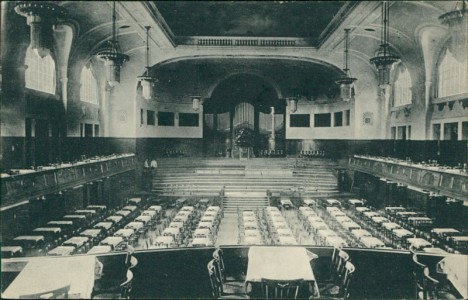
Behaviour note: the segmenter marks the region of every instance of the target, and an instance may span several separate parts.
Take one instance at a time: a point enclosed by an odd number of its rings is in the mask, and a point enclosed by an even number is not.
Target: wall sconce
[[[290,112],[294,113],[295,112],[297,111],[297,98],[293,97],[291,97],[287,100],[289,100],[289,106]]]
[[[200,109],[200,105],[202,104],[201,96],[190,96],[190,97],[192,100],[192,104],[193,110],[198,111]]]

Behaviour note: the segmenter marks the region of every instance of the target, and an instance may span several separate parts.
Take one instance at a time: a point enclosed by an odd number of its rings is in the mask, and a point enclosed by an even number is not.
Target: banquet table
[[[420,238],[408,238],[407,241],[410,244],[414,246],[418,249],[421,249],[427,247],[431,247],[432,245],[431,243],[424,239]]]
[[[397,237],[402,238],[412,236],[414,235],[414,233],[408,230],[404,229],[397,229],[393,230],[393,232]]]
[[[324,230],[329,229],[328,225],[322,220],[310,220],[308,221],[311,227],[316,230]]]
[[[202,221],[214,221],[218,218],[216,216],[212,215],[205,215],[199,220]]]
[[[89,205],[85,208],[93,210],[103,211],[107,209],[107,206],[105,205]]]
[[[278,239],[280,245],[298,245],[298,243],[294,236],[279,236]]]
[[[337,216],[335,219],[337,222],[341,224],[347,222],[352,222],[354,221],[350,218],[346,216]]]
[[[116,249],[119,245],[123,243],[123,238],[121,237],[111,236],[113,237],[108,237],[101,241],[100,244],[101,245],[108,245],[113,247],[113,249]]]
[[[339,248],[348,246],[347,242],[345,240],[338,236],[326,236],[325,239],[326,244],[331,246]]]
[[[440,254],[448,254],[448,252],[440,248],[436,247],[425,247],[427,248],[423,248],[423,252],[429,253]]]
[[[143,211],[141,215],[144,216],[151,216],[149,217],[154,218],[157,214],[157,212],[153,210],[147,210]]]
[[[289,227],[287,223],[285,222],[287,221],[277,221],[273,223],[272,224],[273,228],[277,230],[280,229],[289,229]]]
[[[94,228],[101,228],[107,230],[108,230],[113,227],[113,222],[100,222],[96,224],[95,223]]]
[[[80,234],[80,236],[88,237],[90,238],[94,238],[98,237],[102,230],[100,229],[89,229],[82,231]]]
[[[387,218],[380,216],[375,216],[371,218],[372,220],[373,221],[378,224],[386,223],[390,222]]]
[[[293,232],[288,228],[284,228],[286,229],[276,229],[276,232],[278,236],[293,236]]]
[[[25,241],[37,243],[37,242],[45,240],[43,235],[29,235],[27,236],[19,236],[14,238],[15,241]]]
[[[287,199],[282,199],[281,201],[280,199],[280,204],[283,206],[287,206],[291,207],[293,206],[293,202],[292,204],[291,200]]]
[[[173,221],[178,222],[187,222],[189,218],[189,217],[190,216],[186,215],[178,214],[180,215],[176,215],[173,219]]]
[[[132,212],[136,210],[137,208],[138,207],[133,205],[129,205],[124,207],[123,206],[122,210],[126,210]]]
[[[180,228],[175,228],[167,227],[169,228],[165,228],[162,233],[163,236],[172,236],[177,237],[180,233]]]
[[[400,211],[396,213],[397,216],[405,219],[411,217],[415,217],[420,215],[420,214],[415,212],[409,211]]]
[[[96,246],[95,246],[88,251],[87,254],[99,254],[108,253],[112,251],[112,247],[108,245],[98,245]]]
[[[382,227],[384,227],[386,229],[391,231],[397,229],[401,229],[401,226],[399,224],[392,222],[384,222],[386,223],[382,223]]]
[[[142,223],[146,224],[152,220],[151,216],[143,215],[141,215],[136,218],[135,218],[134,222],[142,222]]]
[[[209,206],[206,211],[216,211],[216,212],[220,211],[220,207],[218,206]]]
[[[56,226],[61,228],[64,227],[68,227],[73,226],[73,222],[71,221],[50,221],[46,224],[49,225]]]
[[[244,222],[243,226],[245,227],[243,228],[259,229],[259,225],[257,221],[255,220],[253,221],[248,221]]]
[[[154,206],[150,206],[148,209],[148,210],[155,211],[158,213],[162,210],[162,206],[156,205],[152,205]]]
[[[406,208],[402,207],[385,207],[385,210],[389,212],[390,214],[394,214],[398,212],[401,212],[406,210]]]
[[[173,228],[179,228],[181,231],[184,227],[184,222],[182,222],[172,221],[169,225],[168,227]]]
[[[79,214],[83,214],[92,216],[96,214],[97,213],[96,210],[88,209],[78,209],[80,210],[75,210],[74,213]]]
[[[244,236],[248,237],[249,236],[261,236],[261,231],[257,229],[246,229],[248,230],[244,230]]]
[[[356,209],[355,207],[356,211],[361,212],[359,213],[369,212],[370,210],[369,208],[365,207],[356,207]]]
[[[118,210],[120,211],[116,211],[114,214],[114,215],[119,216],[125,217],[129,215],[132,212],[128,210]]]
[[[161,246],[162,245],[166,245],[168,248],[174,241],[174,240],[173,236],[158,236],[155,241],[155,245]]]
[[[347,230],[350,231],[356,229],[360,229],[361,227],[360,225],[353,221],[349,222],[343,222],[339,224]]]
[[[82,299],[90,299],[94,284],[95,276],[95,267],[98,263],[96,258],[92,256],[81,255],[79,256],[49,257],[31,258],[23,269],[8,287],[2,295],[2,298],[19,298],[23,296],[45,292],[57,289],[70,284],[69,298]]]
[[[192,241],[191,245],[195,247],[198,246],[205,247],[212,246],[213,244],[212,240],[208,237],[195,237]]]
[[[134,234],[134,230],[132,229],[120,229],[114,233],[114,236],[117,237],[123,237],[125,239],[129,239]]]
[[[253,246],[249,248],[248,259],[248,264],[246,278],[246,284],[260,282],[262,278],[278,280],[294,280],[300,278],[312,285],[318,297],[318,288],[313,271],[310,265],[310,260],[307,251],[304,247],[287,246],[279,247],[257,246]]]
[[[356,229],[351,231],[352,234],[359,239],[366,237],[372,237],[372,234],[366,230],[362,229]]]
[[[349,199],[348,202],[352,205],[359,207],[359,206],[363,206],[364,204],[365,203],[361,200],[357,199]]]
[[[61,228],[59,227],[40,227],[33,230],[33,231],[38,233],[42,233],[57,234],[61,232]]]
[[[129,202],[127,203],[138,204],[143,200],[139,197],[133,197],[135,198],[131,198],[127,201]]]
[[[63,244],[63,246],[74,246],[77,248],[78,248],[84,245],[89,239],[88,237],[80,236],[76,236],[66,240]]]
[[[326,201],[329,205],[333,206],[335,205],[340,206],[341,203],[339,203],[341,202],[335,199],[327,199]]]
[[[23,251],[21,246],[2,246],[1,248],[2,258],[6,258],[13,257],[17,254],[21,254],[22,252]]]
[[[257,221],[257,217],[256,216],[244,215],[243,218],[243,222],[250,222]]]
[[[112,216],[108,216],[110,217],[106,218],[106,221],[110,221],[114,223],[118,223],[124,218],[121,216],[116,215]]]
[[[244,240],[244,244],[247,245],[262,245],[264,244],[262,239],[261,236],[245,236]]]
[[[363,215],[367,217],[368,218],[376,217],[378,216],[382,216],[378,213],[373,211],[365,211],[367,212],[363,212]]]
[[[303,200],[304,204],[308,206],[315,206],[316,204],[316,202],[314,200],[310,199],[305,199],[307,200]]]
[[[125,227],[125,229],[131,229],[135,231],[137,231],[143,228],[144,227],[144,223],[140,222],[132,222],[128,223]]]
[[[74,251],[76,248],[73,246],[59,246],[49,251],[47,254],[53,256],[60,256],[71,255]]]
[[[191,212],[195,209],[194,206],[184,206],[178,211],[189,211]]]
[[[245,217],[246,216],[252,216],[256,217],[256,214],[252,211],[243,211],[242,215]]]
[[[451,236],[453,235],[457,235],[461,232],[453,228],[434,228],[430,231],[436,234],[441,237]]]
[[[333,206],[329,206],[331,207],[326,207],[326,211],[330,213],[334,211],[339,211],[340,213],[341,209],[340,208]]]
[[[207,236],[211,235],[211,233],[210,229],[206,228],[198,228],[194,231],[193,236],[196,237]]]
[[[364,237],[360,239],[360,241],[365,247],[370,248],[378,248],[385,247],[385,245],[382,241],[375,237]]]
[[[436,268],[437,272],[446,274],[448,279],[464,299],[468,299],[468,274],[467,270],[468,262],[468,255],[450,254],[445,257],[445,258],[438,262]]]

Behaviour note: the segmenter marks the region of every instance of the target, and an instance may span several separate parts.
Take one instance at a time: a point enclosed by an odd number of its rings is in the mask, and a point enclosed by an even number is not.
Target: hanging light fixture
[[[52,26],[56,23],[58,19],[65,19],[69,13],[65,8],[49,2],[23,1],[25,2],[19,2],[14,8],[16,13],[27,18],[27,23],[30,27],[30,45],[37,55],[43,58],[49,54],[48,47],[43,34],[45,30],[52,29]]]
[[[106,49],[97,53],[97,56],[105,62],[107,80],[110,86],[113,87],[120,83],[120,71],[122,66],[124,62],[129,60],[129,56],[122,53],[121,52],[119,44],[116,33],[116,0],[113,3],[112,28],[112,39],[108,41],[109,47]]]
[[[344,101],[350,101],[353,95],[352,94],[352,90],[354,86],[354,82],[358,79],[351,77],[351,73],[348,64],[349,39],[349,33],[350,29],[346,27],[345,32],[345,39],[344,48],[345,46],[344,55],[344,66],[343,71],[345,72],[345,76],[335,81],[335,83],[340,85],[340,98]]]
[[[192,106],[193,110],[197,111],[200,109],[200,105],[202,105],[202,96],[199,95],[200,89],[200,81],[199,77],[200,71],[200,67],[197,63],[196,68],[196,72],[194,94],[189,96],[192,101]]]
[[[290,112],[294,113],[295,112],[297,111],[297,99],[299,98],[295,97],[290,97],[288,98],[289,102],[289,106]]]
[[[467,0],[463,1],[457,1],[456,4],[455,9],[440,16],[439,19],[443,25],[447,25],[449,28],[450,39],[449,46],[450,52],[459,60],[465,59],[467,46],[467,33],[468,29],[467,16]]]
[[[389,5],[387,1],[382,1],[382,20],[381,43],[380,48],[376,56],[370,59],[371,63],[375,64],[378,72],[378,76],[379,86],[381,90],[385,95],[389,96],[390,84],[390,74],[394,64],[400,60],[400,57],[390,54],[389,49]]]
[[[195,111],[197,111],[201,108],[200,107],[202,101],[201,100],[201,96],[190,96],[192,100],[192,106]]]
[[[138,78],[140,79],[142,86],[143,90],[142,93],[144,98],[147,99],[151,99],[152,95],[152,87],[154,82],[158,82],[156,77],[149,74],[150,67],[149,63],[150,59],[149,44],[149,31],[151,27],[150,26],[146,26],[146,66],[145,75],[139,76]]]

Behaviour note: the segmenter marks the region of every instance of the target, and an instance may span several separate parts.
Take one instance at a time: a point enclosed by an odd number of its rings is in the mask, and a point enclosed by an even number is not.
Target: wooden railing
[[[390,160],[386,161],[379,159],[356,156],[349,158],[349,169],[377,176],[413,186],[419,188],[468,202],[468,174],[455,170],[446,170],[420,165],[406,163],[396,162]]]
[[[27,202],[30,199],[57,192],[89,182],[129,171],[135,170],[136,166],[136,159],[134,154],[127,154],[95,159],[87,160],[73,164],[68,164],[36,171],[30,170],[19,170],[18,174],[2,177],[1,182],[1,206],[0,210],[3,211],[13,206]]]
[[[211,46],[232,46],[255,47],[288,47],[307,46],[309,47],[314,46],[314,41],[310,39],[302,38],[281,38],[259,37],[252,38],[250,37],[215,37],[193,36],[187,37],[178,37],[177,43],[181,45]]]

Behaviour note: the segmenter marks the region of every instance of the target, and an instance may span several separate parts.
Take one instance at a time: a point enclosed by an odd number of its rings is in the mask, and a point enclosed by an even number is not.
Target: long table
[[[248,259],[248,267],[245,281],[247,285],[249,283],[261,282],[262,278],[278,280],[289,280],[302,279],[310,284],[314,287],[314,291],[318,293],[318,288],[313,271],[310,265],[310,259],[305,248],[304,247],[284,246],[279,247],[259,246],[253,246],[249,248]]]

